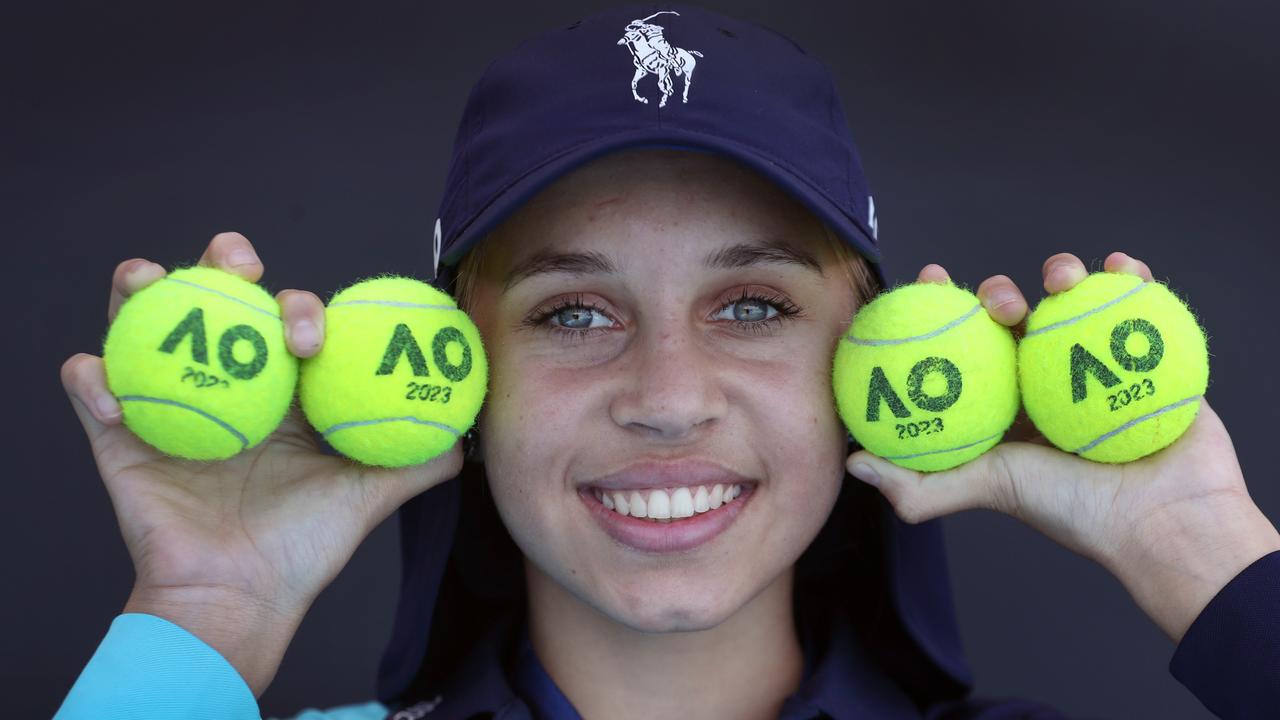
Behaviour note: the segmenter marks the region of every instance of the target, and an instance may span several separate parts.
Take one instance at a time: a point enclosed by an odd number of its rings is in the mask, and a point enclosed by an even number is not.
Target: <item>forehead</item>
[[[669,252],[697,252],[700,256],[732,241],[790,245],[820,256],[821,223],[802,205],[763,176],[733,160],[716,154],[664,148],[636,148],[607,154],[568,173],[530,199],[485,239],[486,244],[508,263],[518,263],[538,253],[573,250],[585,251],[613,244],[628,246],[630,239],[643,241],[643,247]]]

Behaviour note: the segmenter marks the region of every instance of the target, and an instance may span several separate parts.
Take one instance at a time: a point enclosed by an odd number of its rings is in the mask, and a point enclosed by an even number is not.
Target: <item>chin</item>
[[[696,632],[714,628],[731,616],[736,608],[707,607],[696,603],[673,602],[668,599],[648,598],[641,601],[641,606],[620,608],[615,612],[608,613],[613,621],[640,633],[654,633]]]
[[[651,633],[692,632],[714,628],[732,616],[752,599],[737,587],[729,587],[720,582],[690,582],[678,572],[664,578],[651,577],[660,573],[645,573],[650,577],[639,579],[631,578],[615,585],[607,598],[596,598],[588,601],[615,622],[638,632]]]

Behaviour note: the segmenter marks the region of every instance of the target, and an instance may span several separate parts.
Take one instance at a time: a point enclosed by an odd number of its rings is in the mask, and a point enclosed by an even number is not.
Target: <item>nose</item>
[[[672,330],[669,324],[660,329],[650,328],[635,339],[628,351],[632,356],[622,371],[626,376],[610,406],[611,416],[617,425],[653,438],[680,440],[708,427],[726,414],[727,402],[720,381],[723,367],[709,351],[700,345],[693,329]]]

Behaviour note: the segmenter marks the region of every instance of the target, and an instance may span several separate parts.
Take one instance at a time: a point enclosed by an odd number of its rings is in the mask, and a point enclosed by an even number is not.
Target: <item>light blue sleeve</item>
[[[220,653],[182,627],[157,616],[141,613],[127,613],[116,616],[109,630],[54,716],[54,720],[171,720],[261,720],[257,701],[239,673]],[[306,709],[291,720],[382,720],[388,711],[378,702],[333,707],[326,711]]]

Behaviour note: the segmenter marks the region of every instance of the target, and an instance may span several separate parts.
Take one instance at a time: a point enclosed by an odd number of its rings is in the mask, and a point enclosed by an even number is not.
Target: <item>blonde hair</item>
[[[855,296],[855,311],[869,301],[882,289],[866,258],[841,239],[824,223],[820,223],[825,241],[836,257],[845,274],[848,283]],[[465,254],[458,264],[452,282],[451,293],[464,311],[469,311],[472,307],[476,282],[486,263],[485,238],[482,239]]]
[[[846,242],[837,236],[825,223],[821,223],[825,241],[831,249],[844,272],[849,285],[855,296],[855,312],[878,294],[882,288],[867,260],[862,254],[857,252]]]

